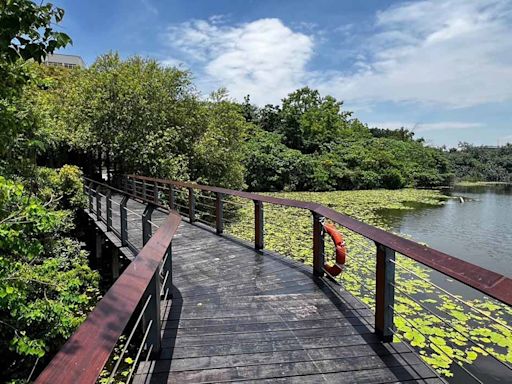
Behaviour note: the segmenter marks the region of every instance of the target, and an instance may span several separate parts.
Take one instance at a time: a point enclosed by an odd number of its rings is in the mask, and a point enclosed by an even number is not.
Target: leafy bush
[[[381,177],[381,182],[383,187],[389,189],[396,189],[403,188],[406,184],[405,179],[402,175],[399,170],[395,169],[389,169],[385,170]]]
[[[84,188],[82,174],[81,170],[77,167],[72,165],[65,165],[59,169],[46,168],[42,167],[38,168],[35,179],[38,196],[43,199],[48,201],[52,199],[59,200],[63,207],[70,209],[82,208],[86,207],[87,199],[83,189]]]
[[[5,368],[0,375],[5,378],[23,374],[39,359],[54,351],[64,342],[84,319],[97,297],[98,275],[88,267],[87,253],[82,250],[78,242],[66,236],[73,225],[70,211],[55,209],[54,202],[44,202],[25,189],[23,185],[0,177],[0,355]],[[69,167],[59,174],[62,189],[72,202],[76,200],[71,190],[74,184],[69,185]]]
[[[244,147],[245,153],[243,163],[246,170],[245,177],[245,182],[249,190],[254,191],[269,191],[292,190],[299,189],[304,182],[305,175],[307,172],[307,160],[301,152],[287,147],[281,143],[281,135],[254,128],[249,134],[249,139]]]

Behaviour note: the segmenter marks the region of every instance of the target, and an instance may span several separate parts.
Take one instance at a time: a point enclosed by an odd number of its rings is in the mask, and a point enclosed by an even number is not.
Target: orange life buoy
[[[347,251],[345,242],[343,237],[341,233],[337,230],[335,226],[331,224],[324,224],[323,227],[326,233],[330,236],[334,243],[335,249],[336,260],[335,264],[331,265],[327,263],[324,264],[324,270],[333,276],[339,275],[343,270],[344,265],[346,260]]]

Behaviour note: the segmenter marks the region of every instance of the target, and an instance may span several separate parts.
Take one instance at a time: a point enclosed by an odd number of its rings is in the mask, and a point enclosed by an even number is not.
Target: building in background
[[[85,63],[81,57],[76,55],[53,54],[49,54],[45,59],[44,63],[49,66],[59,66],[69,68],[74,68],[78,67],[83,68],[85,67]]]

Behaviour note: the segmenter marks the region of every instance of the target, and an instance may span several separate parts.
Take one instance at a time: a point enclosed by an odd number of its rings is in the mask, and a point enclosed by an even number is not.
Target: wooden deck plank
[[[200,357],[208,357],[230,355],[286,351],[319,349],[326,348],[336,348],[341,349],[362,346],[371,346],[375,345],[376,350],[383,345],[377,337],[372,334],[356,335],[325,337],[303,338],[299,341],[297,338],[284,340],[241,343],[216,344],[207,346],[194,347],[186,346],[182,347],[174,346],[172,350],[167,346],[162,350],[161,359],[165,360],[174,359]],[[409,348],[402,344],[396,344],[388,347],[399,352],[409,352]]]
[[[273,379],[298,376],[303,380],[304,376],[313,375],[322,377],[324,382],[341,383],[355,383],[359,382],[370,383],[403,380],[434,378],[435,374],[420,361],[417,355],[410,353],[376,356],[364,356],[360,357],[324,360],[317,360],[283,363],[261,363],[257,365],[202,369],[179,371],[172,371],[168,374],[168,367],[162,367],[164,362],[160,361],[147,369],[152,372],[152,377],[155,382],[180,383],[194,383],[223,382],[260,379]],[[165,372],[159,372],[158,369],[165,369]]]
[[[385,356],[395,354],[410,355],[411,351],[406,351],[402,349],[396,349],[382,345],[359,344],[350,347],[344,346],[343,348],[337,347],[317,348],[309,349],[299,348],[286,350],[237,354],[219,355],[196,357],[176,358],[175,356],[170,362],[166,362],[163,359],[152,366],[149,364],[138,371],[139,373],[148,372],[150,368],[154,373],[161,371],[159,366],[175,371],[198,370],[203,368],[210,369],[225,368],[243,366],[259,365],[263,362],[284,363],[293,363],[320,360],[332,360],[375,356],[376,352],[380,356]],[[418,358],[415,354],[416,361],[411,356],[410,361],[414,360],[415,364],[419,363]]]

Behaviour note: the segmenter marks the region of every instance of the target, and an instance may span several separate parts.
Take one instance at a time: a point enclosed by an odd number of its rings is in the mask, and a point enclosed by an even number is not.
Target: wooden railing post
[[[137,193],[136,188],[136,184],[134,179],[132,177],[130,180],[131,188],[130,186],[131,190],[131,194],[135,196],[136,196]]]
[[[152,345],[151,357],[159,356],[158,355],[161,349],[161,326],[160,297],[161,286],[160,285],[160,277],[157,269],[148,287],[146,293],[146,300],[150,295],[149,302],[143,316],[143,329],[145,333],[149,327],[150,327],[146,341],[146,348]]]
[[[88,194],[89,210],[92,214],[93,210],[93,182],[91,181],[88,186]]]
[[[102,257],[102,252],[103,238],[99,230],[97,228],[95,235],[95,255],[97,260],[100,260]]]
[[[169,207],[171,210],[175,210],[175,189],[174,191],[173,185],[169,184]]]
[[[188,188],[189,198],[189,220],[191,223],[195,221],[195,197],[194,192],[192,188]]]
[[[112,276],[113,280],[116,280],[119,276],[120,269],[119,260],[119,252],[118,248],[114,247],[112,250]]]
[[[154,200],[155,204],[159,204],[158,186],[158,185],[157,181],[154,181],[153,188],[154,186]]]
[[[254,212],[255,234],[255,249],[260,250],[264,248],[264,218],[263,203],[258,200],[254,200]]]
[[[142,182],[142,199],[146,199],[147,190],[146,186],[146,182],[144,180],[140,181]]]
[[[324,276],[323,265],[324,267],[324,249],[323,226],[322,221],[324,218],[316,213],[312,211],[313,217],[313,275],[319,277]]]
[[[123,247],[127,246],[128,240],[128,231],[127,212],[127,208],[126,210],[128,200],[128,196],[124,195],[121,201],[120,206],[120,216],[121,238],[121,243]]]
[[[152,233],[152,225],[150,221],[151,221],[152,214],[155,208],[156,207],[152,204],[147,204],[147,205],[143,213],[142,218],[143,245],[144,245],[148,242],[151,237]]]
[[[106,223],[107,231],[111,231],[112,229],[112,207],[111,190],[109,189],[108,188],[105,194],[106,196],[106,209],[107,219]]]
[[[101,199],[100,190],[100,186],[98,185],[96,189],[96,216],[98,221],[102,220],[101,219]]]
[[[219,235],[223,233],[223,200],[222,202],[223,194],[218,192],[216,194],[215,210],[216,224],[216,233]]]
[[[395,272],[395,251],[376,242],[377,251],[376,266],[376,292],[375,327],[376,334],[384,341],[389,342],[393,340],[393,333],[395,329],[394,324],[394,294]]]

